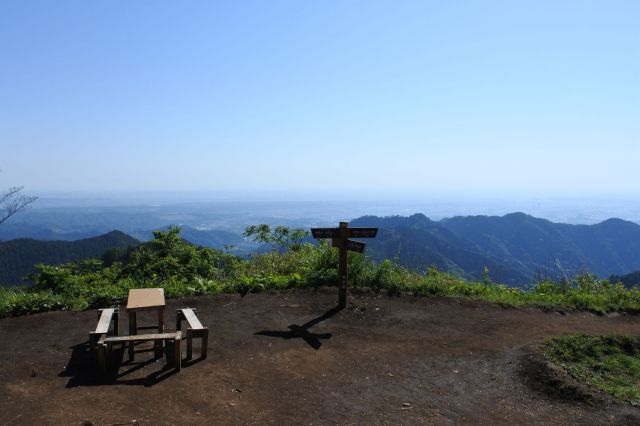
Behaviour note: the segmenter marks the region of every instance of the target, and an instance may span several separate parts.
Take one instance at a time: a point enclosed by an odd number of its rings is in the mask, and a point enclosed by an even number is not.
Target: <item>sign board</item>
[[[378,228],[350,228],[348,229],[349,233],[349,237],[360,238],[375,238],[377,234]]]
[[[340,235],[340,228],[311,228],[312,236],[317,239],[332,238],[338,238]],[[348,237],[357,238],[375,238],[377,234],[378,228],[348,228]]]
[[[313,238],[320,239],[334,238],[338,238],[340,233],[338,228],[312,228],[311,230]]]
[[[332,247],[341,249],[345,248],[344,249],[360,253],[363,253],[365,249],[366,244],[358,241],[350,240],[344,240],[340,238],[332,238]]]
[[[357,241],[351,240],[348,240],[344,241],[344,247],[348,250],[353,251],[359,253],[363,253],[365,249],[365,243],[364,243]]]
[[[338,283],[339,287],[339,302],[338,306],[345,309],[346,305],[348,280],[348,251],[363,253],[365,249],[365,243],[359,241],[349,240],[350,237],[365,238],[372,238],[376,237],[378,228],[349,228],[347,222],[340,222],[339,228],[312,228],[311,231],[314,238],[319,239],[332,239],[332,246],[339,249],[339,260],[338,271],[339,279]]]

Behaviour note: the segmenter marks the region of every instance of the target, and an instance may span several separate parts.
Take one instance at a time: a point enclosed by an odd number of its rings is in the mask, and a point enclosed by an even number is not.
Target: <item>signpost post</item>
[[[345,308],[346,304],[348,281],[348,251],[363,253],[365,248],[365,243],[348,239],[352,237],[361,238],[374,238],[377,234],[378,228],[348,228],[348,222],[340,222],[339,228],[311,228],[312,236],[317,239],[332,239],[332,246],[339,249],[339,268],[338,272],[339,278],[339,308]]]

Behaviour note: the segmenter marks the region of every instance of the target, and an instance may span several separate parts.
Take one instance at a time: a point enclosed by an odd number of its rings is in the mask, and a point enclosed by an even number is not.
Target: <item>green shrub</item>
[[[226,292],[244,294],[292,288],[336,286],[338,282],[338,252],[325,240],[316,245],[295,241],[289,250],[278,249],[267,253],[255,254],[246,260],[221,251],[191,245],[179,237],[179,227],[154,233],[154,239],[123,254],[110,256],[109,262],[93,259],[56,266],[38,265],[32,277],[35,284],[32,289],[6,290],[0,291],[0,317],[56,309],[83,309],[113,306],[124,301],[130,288],[163,287],[168,298]],[[404,293],[420,296],[434,296],[479,299],[511,306],[527,304],[602,312],[618,310],[640,311],[640,291],[606,281],[589,274],[580,274],[567,286],[545,280],[527,291],[502,285],[470,282],[430,267],[424,274],[408,269],[393,261],[374,262],[364,254],[349,253],[348,262],[350,287],[365,287],[393,295]]]
[[[55,294],[50,291],[41,291],[37,292],[19,288],[0,288],[0,317],[16,316],[36,313],[53,310],[62,310],[67,309],[67,304],[62,295]]]
[[[557,364],[576,380],[598,389],[611,395],[618,400],[636,405],[640,404],[640,362],[639,343],[635,338],[627,336],[591,336],[581,334],[554,338],[543,344],[544,355],[551,361]]]

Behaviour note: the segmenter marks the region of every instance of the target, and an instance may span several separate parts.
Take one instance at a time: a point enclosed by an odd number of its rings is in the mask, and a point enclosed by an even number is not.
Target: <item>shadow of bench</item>
[[[124,336],[116,336],[108,337],[102,334],[96,345],[96,351],[98,367],[102,373],[108,372],[112,363],[112,350],[113,344],[122,343],[122,344],[129,343],[147,342],[150,341],[171,343],[174,349],[174,366],[177,373],[181,370],[181,349],[182,331],[169,333],[147,334]]]

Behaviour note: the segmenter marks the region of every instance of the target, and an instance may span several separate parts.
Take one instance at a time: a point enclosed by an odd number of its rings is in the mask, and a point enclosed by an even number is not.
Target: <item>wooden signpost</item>
[[[348,222],[340,222],[339,228],[311,228],[312,236],[317,239],[332,239],[332,246],[339,249],[339,308],[346,308],[346,303],[348,280],[348,251],[363,253],[365,248],[365,243],[348,239],[353,237],[358,238],[375,238],[377,234],[378,228],[348,228]]]

